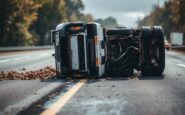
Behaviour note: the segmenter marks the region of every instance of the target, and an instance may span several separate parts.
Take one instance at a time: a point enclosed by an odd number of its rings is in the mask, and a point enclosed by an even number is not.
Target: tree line
[[[109,17],[105,19],[101,19],[95,20],[91,14],[84,14],[83,11],[85,7],[82,1],[83,0],[1,0],[0,3],[0,47],[9,46],[19,46],[40,45],[49,45],[50,43],[49,31],[52,29],[55,29],[56,25],[60,23],[64,22],[85,21],[83,22],[95,21],[99,22],[106,26],[115,25],[117,25],[117,21],[113,17]]]
[[[161,7],[157,5],[155,5],[152,12],[141,20],[140,20],[137,22],[139,26],[147,25],[151,26],[156,25],[160,25],[162,26],[164,30],[165,36],[167,36],[168,39],[169,37],[171,32],[178,31],[176,32],[181,32],[185,34],[185,0],[169,0],[165,2],[164,6]]]

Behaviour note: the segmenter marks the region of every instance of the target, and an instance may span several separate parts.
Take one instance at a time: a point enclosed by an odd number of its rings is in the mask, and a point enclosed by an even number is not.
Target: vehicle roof
[[[64,22],[66,23],[61,23],[56,26],[56,31],[62,29],[68,25],[77,24],[86,24],[84,22]],[[96,22],[89,22],[87,24],[96,24],[94,25],[99,26],[104,27],[102,25]]]

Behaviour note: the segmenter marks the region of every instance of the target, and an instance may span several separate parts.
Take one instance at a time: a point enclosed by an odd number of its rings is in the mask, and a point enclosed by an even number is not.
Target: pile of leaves
[[[45,67],[45,68],[33,71],[26,71],[25,67],[24,69],[23,67],[22,71],[13,71],[5,72],[1,71],[0,74],[0,80],[37,80],[35,79],[42,80],[55,78],[56,73],[55,69],[50,66],[49,66]]]

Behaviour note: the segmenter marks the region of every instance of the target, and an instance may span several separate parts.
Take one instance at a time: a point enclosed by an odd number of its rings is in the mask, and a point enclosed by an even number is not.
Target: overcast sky
[[[150,12],[151,12],[152,9],[154,4],[158,4],[158,1],[159,1],[160,5],[162,6],[165,0],[83,0],[85,7],[85,13],[89,13],[92,14],[95,19],[100,18],[105,18],[109,16],[111,16],[115,17],[120,25],[131,27],[135,27],[137,26],[136,21],[139,19],[137,18],[142,18]]]

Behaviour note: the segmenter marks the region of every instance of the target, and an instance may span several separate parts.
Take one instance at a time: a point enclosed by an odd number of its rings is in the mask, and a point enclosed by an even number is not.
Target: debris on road
[[[121,94],[117,93],[116,92],[116,96],[119,96]]]
[[[50,66],[49,66],[45,67],[45,68],[34,71],[11,71],[7,72],[1,71],[0,74],[0,80],[34,80],[38,79],[39,80],[50,79],[55,78],[56,73],[55,69]],[[26,70],[25,68],[21,70]]]
[[[22,71],[25,71],[26,69],[27,68],[22,68]]]

